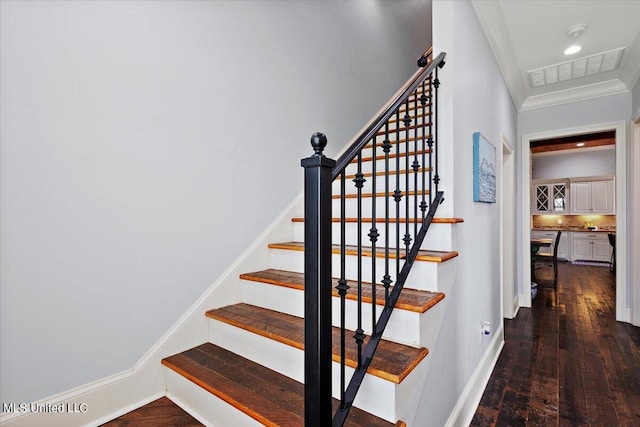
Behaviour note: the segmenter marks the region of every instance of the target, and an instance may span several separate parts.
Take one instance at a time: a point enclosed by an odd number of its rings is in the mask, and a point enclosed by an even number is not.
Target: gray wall
[[[518,112],[518,136],[531,133],[563,129],[629,119],[631,108],[631,93],[619,94],[538,109]]]
[[[309,136],[318,129],[329,135],[328,154],[336,153],[415,70],[415,60],[430,43],[431,1],[255,1],[138,1],[116,2],[38,1],[2,1],[0,5],[1,123],[1,182],[0,393],[3,402],[31,402],[131,368],[302,189],[301,158],[310,155]]]
[[[605,149],[607,150],[585,151],[571,151],[550,155],[533,156],[532,179],[538,179],[568,178],[577,177],[611,175],[616,175],[615,153],[615,149]]]
[[[473,132],[481,132],[496,148],[497,176],[502,176],[502,138],[515,142],[516,132],[516,111],[503,78],[471,4],[467,0],[433,3],[434,25],[434,51],[447,51],[447,63],[440,73],[439,114],[440,173],[443,177],[442,185],[445,189],[445,202],[439,209],[439,215],[451,208],[451,215],[464,218],[464,223],[456,225],[454,248],[459,252],[457,274],[453,288],[447,294],[446,312],[437,343],[430,355],[432,359],[417,416],[410,425],[445,425],[463,391],[478,368],[491,340],[500,328],[502,317],[500,281],[500,203],[473,203]],[[494,332],[490,337],[481,338],[480,326],[483,321],[490,321]],[[501,195],[501,183],[498,182],[497,194]]]

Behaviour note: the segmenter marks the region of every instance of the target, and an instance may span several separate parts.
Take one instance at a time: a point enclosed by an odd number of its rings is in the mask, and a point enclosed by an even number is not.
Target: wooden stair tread
[[[416,259],[417,261],[436,262],[443,262],[458,256],[458,251],[452,251],[420,250]],[[304,242],[286,242],[282,243],[274,243],[267,245],[271,249],[279,249],[303,251],[304,249]],[[357,246],[353,245],[346,245],[346,251],[347,255],[357,255]],[[371,256],[372,254],[371,249],[363,246],[362,251],[362,256]],[[376,253],[376,257],[385,257],[384,248],[377,248]],[[340,254],[340,245],[333,245],[332,253],[336,254]],[[395,259],[395,247],[392,251],[390,248],[390,259]],[[400,249],[400,258],[403,259],[406,257],[404,249]]]
[[[155,427],[160,426],[173,427],[201,427],[205,426],[165,396],[125,414],[106,423],[101,425],[101,427]]]
[[[447,217],[437,217],[432,219],[432,223],[437,224],[449,224],[464,223],[464,218]],[[399,223],[406,223],[408,219],[410,224],[416,222],[415,218],[399,218]],[[354,217],[349,217],[344,219],[346,223],[355,223],[359,220]],[[300,223],[304,222],[304,217],[292,217],[292,222]],[[362,223],[372,223],[372,218],[361,218]],[[332,218],[332,222],[337,223],[341,222],[340,218]],[[381,224],[385,223],[385,219],[377,219],[376,223]],[[389,218],[389,223],[396,223],[396,218]],[[421,222],[423,221],[421,218],[417,220]],[[384,192],[382,195],[384,196]]]
[[[210,343],[206,343],[163,360],[162,364],[173,370],[266,426],[304,426],[304,385],[287,377],[229,351]],[[372,427],[393,426],[394,424],[353,407],[345,425],[352,426]],[[333,398],[334,412],[339,403]]]
[[[273,269],[269,269],[256,272],[241,274],[240,279],[286,287],[299,290],[304,290],[304,274],[295,272]],[[419,313],[423,313],[443,299],[445,295],[439,292],[434,292],[404,288],[402,291],[396,304],[396,308]],[[370,283],[363,283],[362,290],[362,299],[364,303],[372,303],[372,291]],[[349,280],[347,283],[350,288],[347,292],[346,299],[357,300],[357,282]],[[385,296],[385,291],[382,285],[378,284],[376,288],[376,301],[377,305],[384,306]],[[335,298],[339,296],[336,287],[338,279],[334,277],[333,282],[334,287],[332,291]],[[394,288],[390,287],[390,292]]]
[[[304,351],[304,319],[299,317],[243,303],[240,303],[207,311],[206,316],[274,340]],[[417,348],[384,340],[381,340],[367,372],[371,374],[392,382],[398,384],[427,356],[428,352],[427,348]],[[345,364],[353,368],[357,368],[357,347],[352,337],[354,333],[347,330],[345,344]],[[333,326],[333,361],[340,362],[340,329]],[[367,336],[364,343],[368,342],[369,337]]]

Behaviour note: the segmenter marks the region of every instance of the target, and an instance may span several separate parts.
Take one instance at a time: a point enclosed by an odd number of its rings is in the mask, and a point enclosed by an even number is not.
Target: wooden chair
[[[551,262],[550,266],[553,266],[554,276],[554,286],[557,286],[558,271],[557,260],[559,242],[560,242],[561,231],[558,231],[553,248],[553,252],[550,254],[537,252],[534,257],[534,262],[541,262],[546,263]]]
[[[610,261],[610,270],[614,275],[616,271],[616,235],[612,233],[608,233],[608,236],[609,242],[612,247],[612,255]]]

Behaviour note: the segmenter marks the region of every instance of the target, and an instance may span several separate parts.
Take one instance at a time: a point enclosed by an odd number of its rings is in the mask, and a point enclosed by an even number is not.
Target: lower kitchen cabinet
[[[571,260],[585,260],[609,262],[611,258],[612,248],[609,243],[607,235],[602,233],[573,232],[571,239]]]

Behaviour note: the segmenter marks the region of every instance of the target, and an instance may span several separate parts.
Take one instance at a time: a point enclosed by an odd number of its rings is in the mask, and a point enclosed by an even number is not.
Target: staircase
[[[395,113],[364,147],[333,184],[332,212],[342,214],[331,220],[332,238],[331,254],[332,262],[332,375],[333,413],[339,406],[348,380],[363,362],[359,356],[370,340],[374,323],[388,303],[394,287],[385,288],[381,275],[391,267],[393,280],[399,279],[402,263],[414,250],[402,241],[410,234],[416,240],[419,228],[428,221],[426,238],[415,254],[415,260],[373,357],[344,425],[355,426],[402,426],[413,420],[429,364],[429,352],[436,342],[445,309],[446,295],[454,281],[457,252],[453,250],[452,228],[462,219],[434,217],[430,222],[405,200],[430,201],[434,210],[441,201],[418,181],[434,168],[424,161],[418,167],[413,162],[434,154],[434,148],[425,148],[425,141],[431,138],[432,102],[425,106],[426,94],[431,99],[432,85],[428,79],[401,101]],[[219,426],[300,426],[305,424],[305,243],[305,218],[293,217],[290,224],[290,240],[270,243],[268,268],[241,274],[238,279],[240,302],[203,312],[208,320],[208,342],[163,359],[166,377],[166,395],[205,424]],[[390,193],[388,181],[396,181],[396,175],[407,183],[393,187],[394,193]],[[365,334],[361,349],[352,338],[359,330]],[[344,183],[365,179],[360,187],[347,190]],[[381,155],[382,138],[391,143]],[[390,171],[387,164],[391,161],[401,167]],[[376,242],[386,242],[386,247],[376,248]]]

